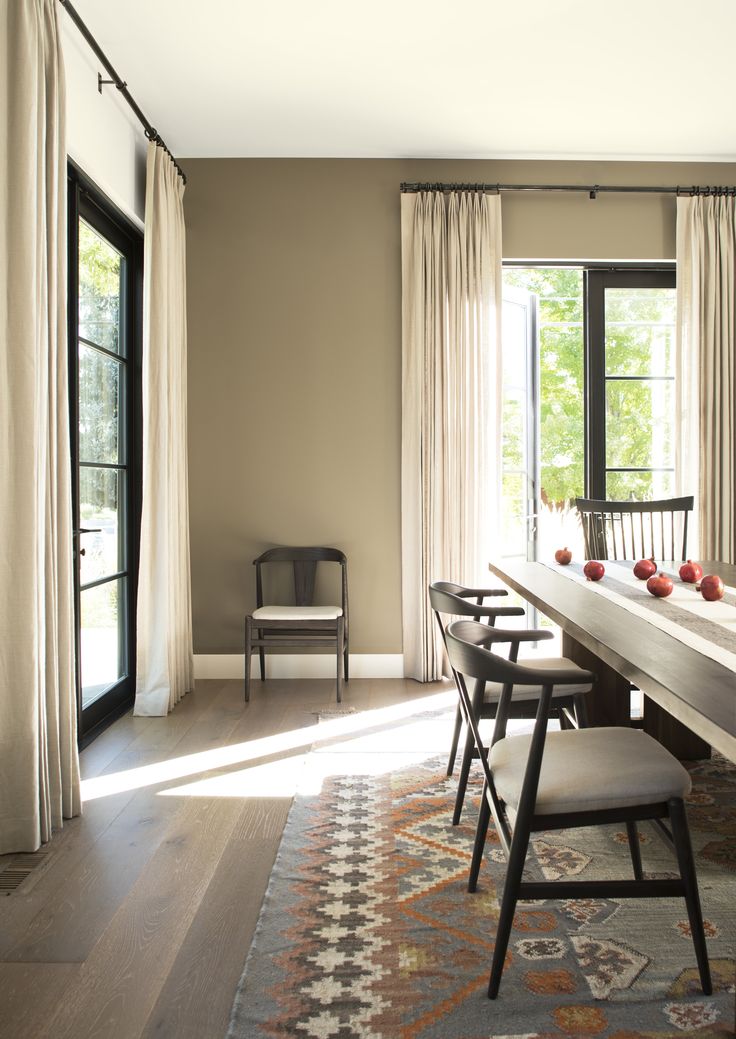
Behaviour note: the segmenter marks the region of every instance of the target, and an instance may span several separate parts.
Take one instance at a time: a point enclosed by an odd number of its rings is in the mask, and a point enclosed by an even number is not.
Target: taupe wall
[[[195,653],[236,653],[242,648],[242,617],[254,602],[253,557],[272,544],[330,544],[342,548],[348,555],[351,598],[352,650],[362,653],[401,652],[400,555],[400,478],[401,320],[399,185],[402,180],[531,183],[682,184],[736,184],[736,166],[711,164],[488,162],[429,160],[330,160],[214,159],[181,161],[187,174],[190,498]],[[674,259],[675,246],[675,196],[603,195],[593,202],[585,196],[506,194],[503,199],[504,257],[534,259]]]

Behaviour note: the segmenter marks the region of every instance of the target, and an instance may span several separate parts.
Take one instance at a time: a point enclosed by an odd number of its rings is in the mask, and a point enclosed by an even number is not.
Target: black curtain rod
[[[599,193],[632,193],[655,194],[673,194],[686,196],[713,195],[736,195],[736,187],[702,187],[696,186],[684,187],[680,186],[576,185],[505,184],[469,183],[402,182],[400,186],[401,193],[415,193],[425,191],[441,191],[445,193],[453,191],[470,191],[488,193],[513,192],[577,192],[586,193],[594,200]]]
[[[112,82],[126,101],[142,124],[147,138],[161,148],[168,154],[184,184],[186,184],[186,176],[161,136],[146,117],[127,89],[127,85],[118,74],[105,54],[69,0],[58,0],[67,12],[81,34],[112,77]],[[100,76],[99,81],[100,89],[104,82]]]

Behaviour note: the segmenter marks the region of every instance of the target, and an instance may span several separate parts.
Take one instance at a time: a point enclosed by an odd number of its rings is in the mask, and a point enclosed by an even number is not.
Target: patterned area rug
[[[490,834],[477,894],[467,894],[466,883],[480,791],[477,778],[468,795],[461,826],[450,824],[456,781],[445,776],[446,756],[436,743],[422,756],[411,723],[398,736],[378,732],[311,753],[302,793],[295,797],[233,1010],[229,1038],[292,1037],[327,1039],[546,1039],[565,1036],[628,1039],[693,1036],[723,1039],[734,1034],[734,941],[736,933],[736,767],[720,758],[692,765],[694,788],[689,807],[715,992],[711,998],[701,995],[684,904],[680,900],[529,902],[518,907],[499,998],[492,1003],[485,996],[505,861],[494,833]],[[529,861],[530,876],[595,878],[631,875],[625,827],[599,827],[537,835]],[[645,872],[670,876],[675,862],[648,823],[640,832]],[[410,756],[393,749],[401,743],[412,748]],[[440,719],[447,733],[450,714]]]

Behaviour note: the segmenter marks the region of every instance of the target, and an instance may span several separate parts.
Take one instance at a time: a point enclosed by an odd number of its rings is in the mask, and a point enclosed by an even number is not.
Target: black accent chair
[[[509,659],[516,661],[521,642],[532,641],[524,629],[495,629],[496,618],[525,615],[523,607],[482,605],[481,597],[487,595],[505,594],[505,590],[468,589],[450,582],[433,582],[429,588],[429,599],[446,648],[446,631],[442,615],[456,618],[465,617],[477,622],[483,617],[487,623],[478,625],[479,639],[493,629],[492,641],[509,644]],[[478,756],[463,699],[459,696],[447,775],[452,775],[462,722],[466,723],[466,734],[453,816],[453,825],[459,825],[472,761]],[[562,691],[554,697],[554,708],[562,728],[587,724],[585,694],[591,690],[591,684],[582,679],[576,688]],[[476,721],[495,718],[503,687],[495,683],[477,682],[474,687],[471,699],[471,707]],[[535,718],[538,700],[542,690],[538,682],[519,691],[513,707],[512,718]],[[530,667],[575,669],[577,665],[564,658],[554,657],[528,661]],[[534,641],[552,639],[552,631],[535,632]],[[452,672],[457,686],[457,676]]]
[[[256,571],[256,609],[245,618],[245,701],[250,700],[250,677],[252,653],[255,648],[259,652],[261,681],[266,679],[265,650],[274,647],[332,647],[336,654],[336,698],[339,703],[342,699],[342,680],[349,680],[349,642],[347,564],[345,553],[335,548],[311,547],[279,547],[270,549],[254,560]],[[263,581],[263,568],[268,565],[290,563],[293,569],[294,603],[289,605],[264,604]],[[314,606],[314,592],[317,563],[337,563],[341,569],[341,605]]]
[[[709,996],[712,987],[695,869],[683,799],[692,786],[688,772],[663,746],[640,730],[623,727],[605,727],[546,732],[554,688],[568,687],[580,681],[580,670],[534,670],[504,658],[479,643],[488,640],[489,629],[472,621],[456,621],[447,628],[447,650],[483,766],[485,778],[469,880],[469,891],[475,890],[491,815],[508,862],[498,921],[488,991],[489,998],[497,998],[517,901],[543,899],[678,897],[685,898],[702,989]],[[538,881],[522,879],[531,832],[624,822],[627,830],[634,879]],[[652,820],[675,850],[680,874],[677,879],[644,879],[636,822]],[[490,749],[485,753],[465,681],[500,683],[503,687]],[[532,735],[506,736],[506,724],[516,689],[533,681],[543,683]]]
[[[609,560],[635,560],[652,557],[656,560],[686,560],[687,554],[688,518],[694,503],[693,495],[675,498],[649,501],[609,501],[581,498],[576,498],[576,505],[582,524],[586,559]]]

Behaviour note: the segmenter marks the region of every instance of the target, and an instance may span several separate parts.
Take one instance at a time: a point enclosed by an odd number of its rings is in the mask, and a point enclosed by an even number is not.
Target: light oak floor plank
[[[248,952],[300,769],[322,723],[349,710],[374,710],[447,691],[447,683],[428,686],[405,680],[352,680],[346,687],[343,705],[336,705],[331,680],[253,682],[251,703],[245,705],[241,681],[201,681],[165,720],[123,716],[81,754],[87,797],[82,818],[69,821],[47,847],[48,859],[17,893],[0,900],[0,1039],[183,1039],[223,1039],[238,981]]]
[[[64,1000],[66,991],[73,983],[80,969],[79,964],[0,963],[0,1039],[37,1039],[45,1022],[55,1011],[57,1006]]]

